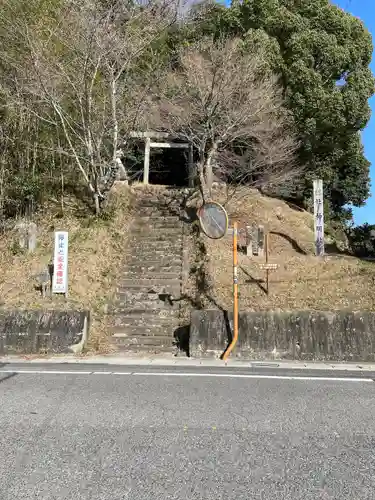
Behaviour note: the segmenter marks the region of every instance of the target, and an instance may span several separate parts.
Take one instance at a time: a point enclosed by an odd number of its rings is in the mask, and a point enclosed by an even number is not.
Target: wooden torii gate
[[[150,154],[151,148],[176,148],[188,150],[188,183],[189,187],[194,187],[195,170],[193,158],[193,148],[191,144],[187,143],[180,143],[172,141],[176,138],[167,133],[152,131],[143,132],[133,131],[129,133],[131,138],[144,139],[145,141],[144,161],[143,178],[143,184],[149,184],[150,158]]]

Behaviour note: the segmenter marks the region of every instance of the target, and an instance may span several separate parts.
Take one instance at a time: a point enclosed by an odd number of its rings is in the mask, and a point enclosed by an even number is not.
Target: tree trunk
[[[205,168],[205,174],[207,187],[210,194],[211,194],[212,190],[213,178],[213,169],[212,167],[213,153],[211,150],[208,156]]]
[[[111,106],[112,110],[113,132],[113,136],[112,140],[113,142],[112,146],[113,162],[116,163],[117,156],[118,152],[118,142],[119,128],[117,114],[117,80],[113,77],[111,84]]]
[[[209,201],[211,197],[211,193],[206,181],[204,163],[200,162],[199,161],[197,171],[198,169],[198,178],[199,186],[203,200],[203,204]]]
[[[213,167],[217,150],[218,146],[218,142],[214,142],[211,149],[209,150],[205,164],[204,169],[205,176],[207,189],[209,194],[210,199],[212,195],[213,175]]]

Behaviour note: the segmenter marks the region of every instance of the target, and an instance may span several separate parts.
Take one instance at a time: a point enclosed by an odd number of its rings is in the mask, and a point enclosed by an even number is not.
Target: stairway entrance
[[[130,137],[137,140],[136,148],[140,151],[144,148],[143,169],[137,161],[138,179],[145,184],[156,184],[180,187],[194,187],[195,169],[193,159],[193,148],[191,144],[179,140],[164,132],[149,131],[147,132],[131,132]]]
[[[165,352],[176,353],[177,349],[173,333],[180,327],[180,298],[182,293],[183,255],[183,223],[180,218],[180,190],[151,187],[139,189],[137,193],[137,206],[130,233],[129,246],[129,253],[118,281],[115,299],[107,311],[112,317],[112,337],[113,343],[119,351],[152,352]]]

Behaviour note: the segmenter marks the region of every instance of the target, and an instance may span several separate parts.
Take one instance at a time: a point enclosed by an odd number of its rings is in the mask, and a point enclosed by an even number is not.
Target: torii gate
[[[189,187],[194,187],[195,169],[193,158],[193,146],[189,143],[181,143],[173,142],[173,136],[167,133],[152,131],[143,132],[133,131],[129,133],[131,138],[145,139],[144,165],[143,176],[143,183],[148,185],[149,181],[150,153],[151,148],[171,148],[188,149],[188,183]],[[158,140],[161,142],[154,142]]]

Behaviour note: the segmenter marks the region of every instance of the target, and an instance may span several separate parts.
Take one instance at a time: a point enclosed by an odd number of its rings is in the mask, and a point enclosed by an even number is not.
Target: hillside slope
[[[13,230],[0,235],[0,307],[8,309],[90,309],[92,316],[90,350],[104,352],[113,351],[110,339],[110,320],[107,314],[107,304],[111,303],[116,292],[116,282],[130,252],[129,228],[134,217],[139,188],[118,187],[113,192],[108,210],[100,219],[86,215],[88,210],[70,199],[62,217],[60,205],[52,203],[34,219],[39,227],[38,248],[34,254],[27,254],[16,248],[17,235]],[[213,199],[225,203],[231,222],[236,219],[241,227],[253,222],[264,225],[270,232],[270,261],[278,264],[278,271],[270,273],[270,295],[266,295],[264,288],[265,273],[259,267],[261,260],[239,253],[239,289],[241,310],[299,310],[303,309],[326,310],[350,309],[373,310],[375,306],[375,264],[344,255],[328,255],[322,259],[314,256],[313,239],[313,218],[310,214],[296,210],[279,200],[266,197],[251,189],[241,188],[230,201],[226,200],[226,190],[217,188]],[[192,223],[184,242],[187,257],[185,265],[188,276],[184,281],[182,295],[176,298],[182,307],[182,322],[188,325],[191,308],[204,307],[232,309],[232,240],[230,236],[215,241],[195,232]],[[69,296],[67,300],[60,296],[42,298],[36,287],[36,275],[45,269],[53,255],[53,232],[59,229],[69,231]],[[157,190],[157,186],[148,188]]]
[[[265,261],[255,257],[251,258],[239,253],[239,281],[240,309],[257,310],[271,310],[312,309],[316,310],[361,309],[375,309],[375,263],[364,261],[347,255],[329,252],[329,245],[325,258],[319,258],[314,255],[314,243],[313,218],[311,214],[293,208],[283,201],[263,196],[255,190],[241,188],[229,202],[225,190],[216,188],[214,199],[225,204],[231,222],[237,220],[241,228],[253,222],[263,225],[270,233],[270,262],[278,264],[278,270],[270,272],[270,293],[268,297],[264,290],[265,273],[258,264]],[[221,240],[215,241],[204,237],[208,260],[208,272],[212,280],[211,299],[224,309],[232,307],[232,241],[229,235]]]
[[[38,226],[37,248],[34,254],[28,254],[18,248],[18,236],[16,231],[8,231],[0,236],[0,307],[7,309],[19,308],[26,309],[49,309],[65,310],[74,309],[78,310],[89,309],[92,315],[90,347],[104,351],[108,349],[106,315],[106,305],[114,293],[114,284],[120,264],[126,256],[126,246],[131,215],[133,195],[131,189],[123,188],[113,192],[107,212],[99,219],[95,218],[84,204],[75,199],[66,199],[62,215],[60,201],[52,202],[40,213],[35,215],[34,220]],[[69,231],[69,293],[67,301],[62,295],[43,298],[40,291],[36,289],[38,285],[37,275],[45,270],[53,257],[55,229]]]

